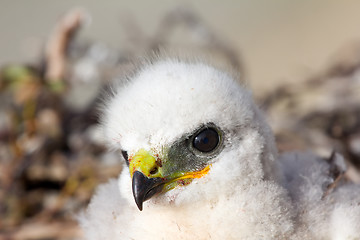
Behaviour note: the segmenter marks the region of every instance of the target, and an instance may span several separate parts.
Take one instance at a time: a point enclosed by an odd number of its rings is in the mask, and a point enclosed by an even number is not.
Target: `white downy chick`
[[[308,153],[293,153],[278,157],[272,133],[258,108],[254,103],[249,92],[230,74],[198,61],[184,61],[172,58],[147,62],[125,83],[115,89],[105,106],[102,121],[106,139],[112,149],[122,151],[126,165],[119,178],[99,187],[86,212],[79,219],[87,239],[237,239],[360,239],[360,186],[334,182],[344,169],[341,156],[333,155],[331,164]]]

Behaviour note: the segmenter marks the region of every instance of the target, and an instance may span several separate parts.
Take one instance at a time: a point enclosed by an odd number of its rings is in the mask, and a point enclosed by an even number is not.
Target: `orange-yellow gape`
[[[129,167],[130,175],[132,179],[132,188],[135,201],[139,209],[142,210],[142,206],[143,202],[149,199],[157,193],[161,192],[165,192],[170,190],[178,186],[182,186],[188,184],[195,178],[201,178],[209,172],[211,164],[207,165],[206,167],[199,171],[185,172],[174,172],[170,175],[163,175],[162,161],[159,157],[155,157],[148,152],[144,149],[140,149],[140,150],[136,152],[134,156],[129,156]]]

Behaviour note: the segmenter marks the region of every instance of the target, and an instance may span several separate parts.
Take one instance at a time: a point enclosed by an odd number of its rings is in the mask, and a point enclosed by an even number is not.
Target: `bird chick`
[[[147,62],[125,81],[114,88],[113,95],[106,101],[102,119],[104,133],[110,149],[122,152],[125,167],[118,179],[100,186],[84,214],[79,219],[87,239],[276,239],[360,239],[360,186],[340,183],[329,192],[329,187],[334,181],[334,165],[309,153],[289,153],[278,157],[273,135],[262,114],[253,101],[250,92],[239,82],[236,76],[200,61],[185,61],[174,58],[166,58]],[[342,161],[340,156],[336,156],[336,166],[340,166]]]

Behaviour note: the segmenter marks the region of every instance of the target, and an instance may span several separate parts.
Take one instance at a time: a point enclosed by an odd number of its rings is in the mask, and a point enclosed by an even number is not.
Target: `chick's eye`
[[[122,155],[124,158],[127,165],[128,167],[129,165],[128,155],[127,151],[121,151]]]
[[[194,148],[201,152],[207,153],[212,151],[218,146],[219,142],[219,135],[217,131],[211,128],[207,128],[198,133],[194,138],[192,143]]]

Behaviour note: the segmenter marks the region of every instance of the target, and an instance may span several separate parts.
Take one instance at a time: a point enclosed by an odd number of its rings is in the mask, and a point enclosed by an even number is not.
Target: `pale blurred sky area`
[[[221,0],[174,1],[164,0],[153,1],[145,0],[111,0],[101,1],[97,0],[61,1],[37,0],[20,1],[0,0],[0,64],[9,63],[34,61],[39,55],[39,50],[58,18],[67,10],[75,6],[82,6],[92,14],[92,24],[82,32],[82,37],[106,43],[113,47],[120,47],[125,38],[121,23],[126,18],[131,17],[150,35],[164,15],[170,10],[179,5],[185,5],[191,8],[217,33],[221,35],[241,54],[245,67],[248,80],[252,88],[271,89],[280,81],[298,81],[324,69],[332,60],[339,50],[349,45],[360,42],[360,1],[318,0]]]

